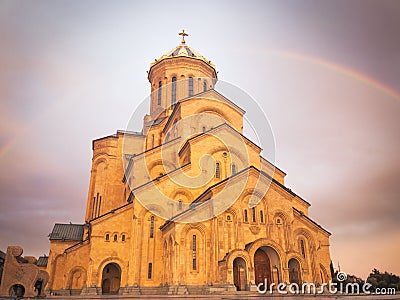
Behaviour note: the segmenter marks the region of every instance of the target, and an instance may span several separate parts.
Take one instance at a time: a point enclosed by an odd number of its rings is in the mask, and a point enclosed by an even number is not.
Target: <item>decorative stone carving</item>
[[[259,233],[261,229],[260,226],[256,225],[252,225],[250,226],[250,230],[254,235],[255,233],[255,235]]]

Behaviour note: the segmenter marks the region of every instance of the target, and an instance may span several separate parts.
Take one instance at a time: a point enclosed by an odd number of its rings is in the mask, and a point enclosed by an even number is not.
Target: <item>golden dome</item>
[[[203,61],[204,62],[210,66],[215,69],[215,65],[209,60],[200,54],[195,50],[191,47],[186,44],[185,38],[188,34],[183,30],[178,34],[182,36],[182,39],[181,44],[177,46],[168,52],[157,59],[156,59],[150,64],[150,68],[152,67],[161,61],[177,57],[186,57]]]

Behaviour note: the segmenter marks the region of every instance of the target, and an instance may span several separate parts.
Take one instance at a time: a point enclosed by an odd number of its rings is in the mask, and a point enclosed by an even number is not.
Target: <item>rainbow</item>
[[[343,66],[323,59],[319,57],[311,56],[299,53],[281,50],[274,50],[270,49],[266,51],[268,51],[283,57],[286,57],[303,61],[319,65],[343,74],[350,77],[358,80],[365,83],[370,86],[378,90],[383,92],[387,95],[395,99],[400,101],[400,93],[392,88],[380,82],[375,79],[364,74]],[[3,157],[12,147],[15,143],[18,137],[16,136],[12,139],[0,149],[0,157]]]
[[[312,56],[308,56],[304,54],[294,52],[279,50],[273,50],[269,51],[280,56],[286,57],[320,65],[327,68],[343,74],[350,77],[358,80],[374,88],[383,92],[387,95],[397,100],[400,100],[400,92],[399,92],[369,76],[346,67],[323,59],[319,57]]]

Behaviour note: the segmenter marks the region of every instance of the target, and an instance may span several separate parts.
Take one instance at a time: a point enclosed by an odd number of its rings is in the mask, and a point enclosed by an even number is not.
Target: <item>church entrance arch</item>
[[[240,291],[246,290],[247,279],[246,270],[246,263],[243,258],[239,257],[238,257],[234,259],[233,264],[233,268],[234,284],[237,290]]]
[[[118,294],[119,288],[120,288],[121,274],[121,269],[118,264],[114,263],[108,263],[104,268],[102,274],[102,294]]]
[[[295,283],[299,285],[303,284],[302,283],[300,268],[300,264],[298,260],[294,258],[291,258],[288,263],[289,273],[289,279],[290,283]]]

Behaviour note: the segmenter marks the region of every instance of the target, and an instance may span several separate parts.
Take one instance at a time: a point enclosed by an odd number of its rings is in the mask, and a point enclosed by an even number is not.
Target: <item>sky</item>
[[[148,96],[150,89],[146,73],[152,61],[179,44],[181,38],[176,34],[183,28],[188,32],[187,43],[216,64],[219,79],[239,87],[257,101],[266,114],[275,136],[275,163],[287,173],[285,184],[311,204],[310,217],[332,233],[330,250],[335,267],[339,264],[342,271],[365,278],[373,268],[400,274],[400,207],[399,162],[400,140],[400,2],[383,0],[319,1],[150,1],[141,3],[132,1],[0,1],[0,249],[5,252],[7,245],[22,245],[26,256],[48,254],[49,244],[47,236],[56,222],[82,223],[84,219],[91,164],[91,141],[125,128],[132,112]],[[266,156],[273,150],[263,149]]]

